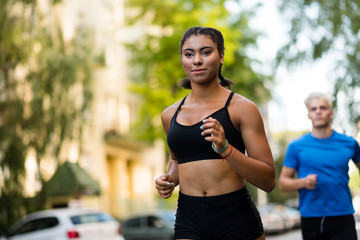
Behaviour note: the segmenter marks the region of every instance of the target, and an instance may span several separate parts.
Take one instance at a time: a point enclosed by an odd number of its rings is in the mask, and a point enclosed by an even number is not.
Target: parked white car
[[[62,209],[54,209],[41,211],[29,214],[18,220],[0,240],[86,240],[125,240],[122,233],[122,229],[120,223],[110,215],[104,212],[85,208],[66,208]]]

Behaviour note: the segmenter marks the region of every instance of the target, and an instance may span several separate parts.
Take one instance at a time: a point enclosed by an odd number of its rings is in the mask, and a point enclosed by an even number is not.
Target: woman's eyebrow
[[[209,46],[205,46],[201,48],[200,47],[200,51],[201,51],[208,48],[213,49],[213,47]],[[195,50],[191,48],[187,48],[182,51],[195,51]]]

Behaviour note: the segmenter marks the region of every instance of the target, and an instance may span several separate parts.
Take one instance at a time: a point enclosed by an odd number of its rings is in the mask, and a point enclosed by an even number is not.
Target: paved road
[[[266,240],[302,240],[301,232],[300,229],[296,229],[291,231],[279,234],[274,234],[266,236]]]
[[[270,235],[266,236],[266,240],[302,240],[301,230],[300,229],[296,229],[285,233],[277,234]],[[359,228],[357,232],[358,234],[358,239],[360,239],[360,230]]]

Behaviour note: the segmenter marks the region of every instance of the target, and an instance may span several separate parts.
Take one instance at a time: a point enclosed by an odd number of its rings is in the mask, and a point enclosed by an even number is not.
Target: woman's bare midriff
[[[236,191],[244,187],[245,183],[244,179],[236,173],[226,161],[221,159],[212,159],[208,160],[193,161],[187,163],[179,164],[178,166],[180,185],[180,191],[184,194],[192,196],[214,196],[228,193]]]

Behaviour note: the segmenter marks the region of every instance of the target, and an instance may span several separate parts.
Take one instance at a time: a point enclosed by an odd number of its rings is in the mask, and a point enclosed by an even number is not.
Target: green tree
[[[291,27],[288,33],[289,40],[278,52],[277,60],[278,64],[285,63],[289,66],[306,61],[315,61],[319,59],[328,57],[335,59],[335,64],[332,77],[329,81],[333,81],[334,85],[333,94],[335,99],[334,104],[335,108],[338,107],[338,98],[341,94],[345,99],[344,105],[339,108],[346,108],[350,123],[359,131],[360,127],[360,88],[360,43],[359,39],[360,29],[360,2],[357,0],[323,0],[319,1],[309,0],[280,0],[280,11],[286,16],[290,18]]]
[[[144,0],[132,0],[127,2],[127,24],[139,26],[142,33],[140,37],[127,46],[130,54],[130,77],[133,84],[131,89],[141,97],[141,110],[139,120],[134,129],[138,137],[148,140],[152,140],[161,136],[164,137],[161,124],[160,115],[161,111],[184,96],[189,91],[180,88],[179,83],[185,75],[180,62],[179,42],[186,29],[193,26],[204,26],[215,27],[223,33],[225,40],[225,62],[223,70],[224,77],[232,79],[235,83],[232,89],[259,104],[269,99],[271,95],[265,85],[272,81],[270,76],[266,76],[256,71],[252,65],[257,61],[249,57],[246,52],[249,47],[256,47],[256,40],[259,34],[249,28],[248,21],[254,14],[255,8],[247,11],[230,13],[229,3],[239,7],[239,1],[211,0],[186,0],[182,1],[174,0],[163,1],[159,0],[152,1]]]
[[[54,26],[55,32],[50,34],[44,29],[39,30],[38,39],[35,44],[42,47],[34,56],[31,63],[27,64],[30,68],[26,79],[27,86],[30,90],[32,94],[31,100],[25,104],[30,112],[24,117],[23,125],[26,130],[25,134],[28,146],[34,148],[36,152],[36,158],[38,166],[45,155],[50,151],[50,155],[58,158],[64,142],[73,140],[77,141],[81,141],[82,131],[82,127],[85,121],[85,114],[89,107],[91,96],[90,86],[91,76],[91,55],[87,43],[81,41],[81,39],[85,40],[87,38],[79,36],[68,44],[64,42],[61,30],[58,26]],[[40,171],[39,178],[42,184],[44,180]]]
[[[285,131],[283,132],[273,133],[271,137],[272,138],[273,148],[272,147],[274,158],[274,162],[276,174],[276,179],[277,183],[278,183],[284,160],[287,148],[290,142],[304,134],[306,132],[297,132]],[[279,190],[278,184],[277,184],[273,191],[268,194],[269,202],[279,202],[284,203],[289,200],[297,200],[298,195],[298,191],[290,192],[285,193]]]
[[[21,124],[17,119],[21,119],[24,111],[23,100],[19,95],[17,91],[19,85],[14,76],[16,67],[20,64],[26,62],[30,53],[31,41],[29,34],[22,34],[25,32],[31,33],[31,28],[23,15],[19,14],[14,14],[16,1],[8,0],[0,1],[0,104],[0,185],[0,232],[2,232],[7,228],[9,223],[13,222],[22,215],[21,209],[22,199],[23,178],[25,171],[24,161],[25,155],[24,149],[25,145],[24,140],[20,135]],[[20,7],[25,7],[25,3]]]
[[[70,42],[65,42],[55,16],[45,16],[39,10],[37,0],[1,0],[0,5],[1,14],[0,19],[0,233],[4,232],[12,223],[27,211],[26,207],[28,202],[23,195],[24,189],[26,155],[30,149],[35,149],[38,168],[45,155],[49,155],[57,159],[65,141],[75,140],[81,141],[81,127],[85,120],[85,112],[89,106],[91,98],[90,88],[91,74],[90,68],[92,60],[89,46],[82,34]],[[40,183],[44,182],[43,173],[39,170],[38,179]],[[51,1],[49,7],[53,7],[58,1]],[[53,21],[47,20],[53,17]]]

